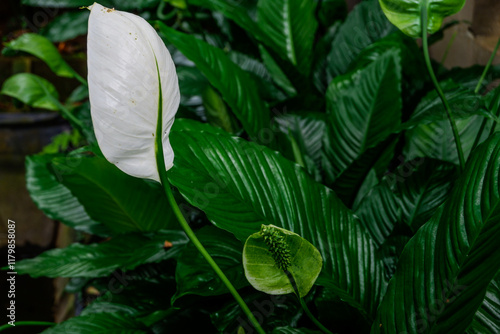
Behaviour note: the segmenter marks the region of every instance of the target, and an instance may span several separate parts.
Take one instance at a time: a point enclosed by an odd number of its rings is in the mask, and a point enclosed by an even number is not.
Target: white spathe
[[[171,56],[164,43],[150,24],[141,17],[129,13],[106,8],[95,2],[89,9],[91,10],[88,27],[88,79],[91,113],[95,134],[100,148],[106,159],[117,166],[122,171],[132,176],[160,181],[156,163],[155,147],[160,85],[157,68],[159,69],[162,94],[162,139],[166,171],[173,166],[174,153],[169,142],[169,133],[179,105],[180,97],[177,74]]]

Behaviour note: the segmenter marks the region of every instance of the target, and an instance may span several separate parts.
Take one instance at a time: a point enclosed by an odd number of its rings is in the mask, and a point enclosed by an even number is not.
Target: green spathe
[[[445,17],[452,15],[460,11],[465,4],[465,0],[379,0],[382,9],[389,20],[392,23],[408,36],[415,37],[420,37],[422,33],[421,20],[421,11],[423,6],[427,6],[428,19],[427,32],[431,34],[439,30]]]
[[[278,265],[279,261],[275,261],[276,255],[270,251],[269,242],[264,239],[269,233],[261,233],[264,231],[274,230],[272,233],[278,237],[273,240],[281,245],[277,248],[285,251],[288,260],[286,270],[289,272],[296,284],[300,297],[304,297],[309,292],[321,271],[322,265],[322,258],[318,250],[309,242],[297,234],[273,225],[263,226],[263,229],[259,232],[250,235],[246,241],[243,251],[243,265],[247,279],[254,288],[265,293],[276,295],[287,294],[295,291],[283,267]]]

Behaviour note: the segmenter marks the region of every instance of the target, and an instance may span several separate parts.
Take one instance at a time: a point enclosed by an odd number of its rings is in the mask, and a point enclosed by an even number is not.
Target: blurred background
[[[39,153],[58,134],[72,131],[69,125],[55,111],[37,110],[7,95],[0,95],[0,232],[1,266],[5,264],[7,251],[7,222],[9,218],[16,221],[16,260],[33,257],[50,248],[67,246],[76,238],[73,230],[46,217],[32,201],[26,189],[24,156]],[[59,77],[42,61],[25,53],[8,50],[4,45],[26,33],[34,32],[43,35],[51,41],[69,64],[81,77],[86,77],[86,36],[88,11],[77,9],[82,5],[89,5],[93,1],[47,0],[1,0],[0,5],[0,34],[2,42],[0,60],[0,86],[11,76],[17,73],[32,73],[44,78],[54,85],[61,101],[67,101],[79,85],[78,79]],[[443,39],[434,45],[431,50],[432,57],[446,67],[468,67],[475,64],[486,65],[500,35],[500,2],[496,0],[467,0],[465,7],[460,13],[447,19],[445,23],[449,28],[445,30]],[[50,280],[46,278],[34,279],[25,275],[17,277],[16,305],[18,311],[16,321],[31,320],[60,322],[73,314],[75,306],[74,296],[63,291],[67,282],[63,279]],[[116,8],[137,13],[147,19],[163,19],[171,10],[182,6],[183,0],[161,0],[133,1],[116,2]],[[8,333],[38,333],[37,327],[12,328]],[[0,291],[3,310],[8,306],[3,295],[7,291],[6,280],[2,278],[0,282]],[[360,0],[347,0],[345,8],[352,9]],[[8,322],[2,316],[0,325]],[[500,63],[498,54],[493,64]],[[70,7],[68,3],[76,4]]]

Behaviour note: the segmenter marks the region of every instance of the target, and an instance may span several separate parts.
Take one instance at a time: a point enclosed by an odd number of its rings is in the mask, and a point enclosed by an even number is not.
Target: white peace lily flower
[[[88,33],[88,80],[92,119],[97,140],[102,152],[107,160],[129,175],[160,181],[155,154],[155,145],[158,115],[162,114],[162,139],[166,171],[173,166],[174,154],[169,142],[169,134],[180,99],[178,80],[174,64],[165,45],[151,25],[141,17],[128,13],[106,8],[95,2],[89,9],[91,10]]]

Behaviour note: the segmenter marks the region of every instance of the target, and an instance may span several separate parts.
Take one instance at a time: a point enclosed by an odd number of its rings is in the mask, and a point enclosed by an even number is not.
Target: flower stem
[[[487,72],[488,72],[497,53],[498,49],[500,45],[500,38],[497,43],[491,56],[490,57],[488,62],[476,87],[474,92],[477,93],[478,93],[481,87],[483,81],[486,76]]]
[[[16,321],[15,324],[15,326],[52,326],[56,325],[56,324],[52,322],[34,321]],[[5,324],[5,325],[0,326],[0,332],[13,327],[15,327],[9,324]]]
[[[485,117],[482,122],[471,149],[471,152],[478,146],[481,139],[484,131],[486,127],[487,123],[490,119]],[[494,106],[496,111],[492,113],[497,117],[498,117],[499,105],[500,93],[500,89],[497,89],[493,98],[490,104],[489,103],[489,107],[490,111]],[[493,133],[496,127],[496,122],[492,121],[493,123],[490,132],[489,136],[491,136]]]
[[[167,178],[165,169],[163,167],[163,173],[160,172],[161,183],[164,187],[166,195],[175,215],[184,231],[190,240],[216,273],[228,289],[244,312],[259,334],[265,334],[265,332],[260,325],[242,298],[229,280],[204,247],[194,233],[185,219],[176,201],[170,188],[170,185]]]
[[[500,39],[499,39],[489,60],[476,87],[475,89],[475,93],[478,93],[482,83],[495,57],[498,49],[500,45]],[[489,119],[485,117],[482,122],[479,130],[472,147],[471,152],[476,148],[480,141],[487,123]],[[490,105],[491,110],[491,106],[498,105],[499,91],[497,91]],[[490,136],[494,132],[496,125],[494,121],[490,132]],[[495,113],[498,114],[498,107]]]
[[[311,321],[323,332],[327,334],[333,334],[332,332],[327,329],[324,325],[319,322],[310,311],[307,306],[307,305],[304,301],[300,296],[299,290],[293,276],[288,270],[284,270],[284,271],[294,290],[294,292],[299,301],[300,304],[302,308]]]
[[[307,305],[302,298],[298,297],[300,304],[306,314],[310,319],[312,321],[313,321],[316,326],[318,326],[322,332],[329,334],[334,334],[330,331],[323,325],[318,321],[310,311],[307,306]]]
[[[229,280],[198,239],[186,220],[183,215],[172,193],[166,171],[162,138],[169,135],[163,132],[163,108],[162,87],[161,83],[160,72],[157,61],[155,57],[159,87],[158,108],[158,113],[155,140],[155,152],[157,168],[160,180],[172,209],[186,235],[212,268],[231,293],[256,330],[260,334],[266,334],[236,289]]]
[[[421,21],[422,35],[422,39],[424,52],[424,56],[427,68],[432,81],[439,95],[447,113],[447,117],[450,123],[453,133],[457,150],[459,160],[460,168],[463,172],[465,165],[465,160],[460,139],[458,131],[448,102],[440,86],[433,69],[431,64],[429,51],[427,34],[428,14],[428,0],[422,0]]]

